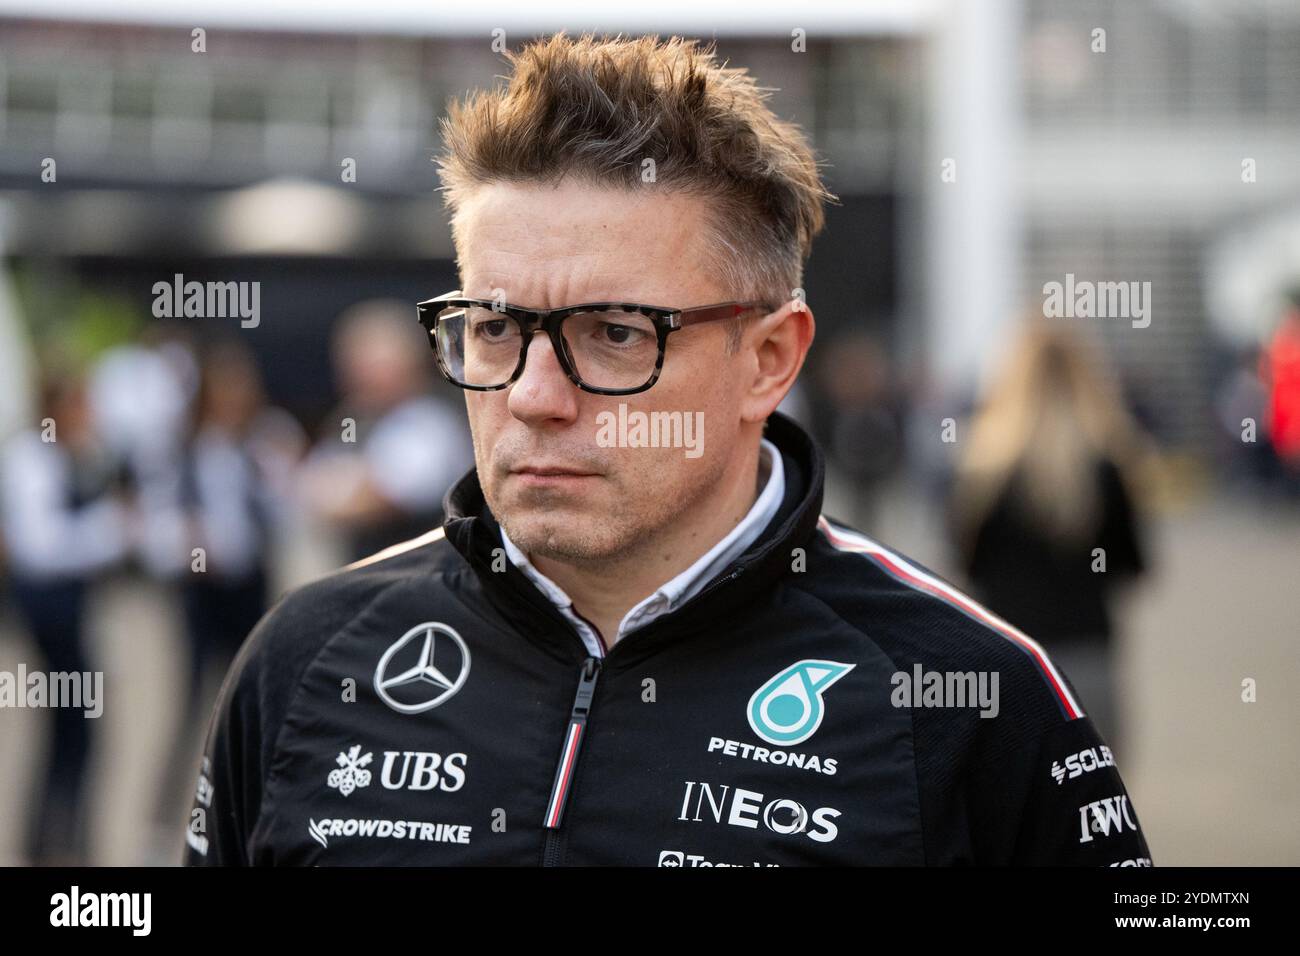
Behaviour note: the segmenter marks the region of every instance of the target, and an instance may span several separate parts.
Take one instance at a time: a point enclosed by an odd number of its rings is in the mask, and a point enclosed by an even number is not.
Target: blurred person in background
[[[822,371],[823,388],[828,404],[823,411],[827,425],[827,455],[830,463],[852,490],[850,522],[857,528],[872,528],[881,487],[896,470],[902,459],[903,422],[895,395],[887,356],[878,342],[869,336],[855,334],[840,338],[828,352]]]
[[[126,461],[135,480],[148,479],[153,471],[171,469],[185,434],[186,418],[192,405],[198,374],[188,330],[174,324],[161,323],[145,328],[137,340],[113,346],[96,357],[89,379],[88,396],[100,434],[114,454]]]
[[[122,561],[130,551],[134,524],[132,510],[122,489],[120,463],[97,434],[83,378],[76,372],[50,370],[45,373],[40,404],[41,426],[16,433],[0,452],[0,522],[6,547],[11,594],[49,673],[82,673],[94,670],[84,649],[87,592],[99,574]],[[34,802],[38,809],[28,834],[27,851],[33,863],[45,865],[84,865],[86,849],[86,824],[83,791],[92,722],[79,707],[53,707],[53,731],[43,788]]]
[[[353,306],[340,317],[333,340],[333,359],[343,398],[326,420],[320,437],[304,468],[302,489],[309,507],[347,538],[350,558],[355,560],[422,533],[442,522],[442,499],[450,485],[473,466],[472,448],[460,409],[433,396],[429,352],[409,304],[385,300],[373,300]]]
[[[180,464],[198,381],[195,347],[188,330],[174,324],[162,323],[146,327],[138,340],[114,346],[96,357],[89,379],[88,396],[99,433],[114,455],[123,462],[124,478],[141,519],[133,559],[135,565],[160,582],[172,585],[189,564],[187,528],[177,504],[179,492]]]
[[[283,524],[296,464],[305,450],[306,436],[295,420],[284,410],[268,406],[261,372],[251,351],[240,341],[228,338],[200,348],[198,356],[199,380],[188,437],[178,462],[172,512],[180,520],[168,522],[185,528],[185,540],[177,545],[178,566],[173,569],[178,581],[188,641],[188,674],[182,685],[181,713],[176,727],[158,809],[160,831],[172,836],[177,809],[191,788],[198,759],[200,723],[209,706],[202,693],[206,673],[223,678],[239,647],[267,607],[271,549],[277,528]],[[191,563],[194,548],[204,549],[201,570]]]
[[[984,603],[1015,626],[1035,636],[1078,691],[1100,733],[1114,750],[1122,746],[1112,684],[1110,645],[1113,627],[1109,604],[1115,586],[1140,574],[1146,565],[1128,477],[1136,465],[1139,445],[1135,428],[1112,387],[1083,343],[1064,328],[1031,319],[976,415],[956,473],[950,517],[960,560]]]
[[[1285,492],[1300,500],[1300,287],[1289,292],[1289,306],[1265,350],[1261,364],[1261,372],[1269,392],[1267,419],[1267,428],[1274,452],[1282,469],[1282,479]]]
[[[1264,366],[1261,351],[1257,346],[1240,350],[1234,365],[1215,395],[1215,410],[1219,428],[1219,456],[1228,481],[1250,491],[1272,491],[1278,483],[1277,473],[1279,468],[1267,430],[1269,394],[1261,374]],[[1256,423],[1255,441],[1243,441],[1243,434],[1249,422]]]

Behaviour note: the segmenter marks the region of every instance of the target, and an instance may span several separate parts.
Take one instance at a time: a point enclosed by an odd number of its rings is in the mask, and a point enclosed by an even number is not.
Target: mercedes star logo
[[[436,707],[450,698],[463,686],[470,670],[470,655],[466,643],[454,629],[442,623],[426,622],[412,628],[388,648],[378,662],[374,677],[374,688],[379,697],[393,710],[409,714],[419,713]]]

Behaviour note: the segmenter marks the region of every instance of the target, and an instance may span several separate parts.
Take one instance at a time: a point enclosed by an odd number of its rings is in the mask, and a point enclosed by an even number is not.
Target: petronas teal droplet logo
[[[797,662],[779,672],[759,688],[751,697],[747,709],[748,721],[755,734],[769,743],[780,746],[790,746],[803,742],[813,735],[822,722],[824,707],[822,694],[857,665],[824,660],[807,659]]]

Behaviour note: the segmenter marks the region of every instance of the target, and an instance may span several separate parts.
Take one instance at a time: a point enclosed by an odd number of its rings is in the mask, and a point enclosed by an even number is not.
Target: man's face
[[[581,391],[565,375],[544,332],[533,334],[523,375],[504,391],[465,393],[479,478],[489,507],[518,547],[530,554],[575,564],[597,564],[653,545],[655,535],[704,506],[734,456],[741,453],[739,400],[745,389],[746,352],[731,356],[725,350],[726,322],[714,322],[673,332],[668,337],[663,371],[653,388],[634,395],[606,396]],[[733,296],[706,267],[703,200],[663,191],[637,192],[593,187],[565,181],[560,186],[502,183],[481,187],[461,208],[458,236],[464,295],[491,300],[501,290],[507,303],[544,310],[588,302],[621,301],[683,309],[730,300]],[[688,457],[684,448],[601,447],[602,411],[617,415],[622,402],[629,412],[674,411],[696,423],[703,412],[703,455]]]

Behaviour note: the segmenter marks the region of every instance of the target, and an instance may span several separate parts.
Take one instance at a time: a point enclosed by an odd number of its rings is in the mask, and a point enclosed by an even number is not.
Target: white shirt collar
[[[629,610],[620,623],[615,643],[628,633],[677,608],[700,592],[719,571],[747,550],[779,510],[785,491],[784,468],[780,452],[768,439],[762,439],[760,445],[761,468],[768,468],[768,477],[763,489],[746,515],[731,531],[693,564]],[[501,538],[507,556],[574,625],[592,656],[603,657],[605,652],[602,642],[592,626],[573,609],[572,601],[558,585],[539,571],[501,528]]]

